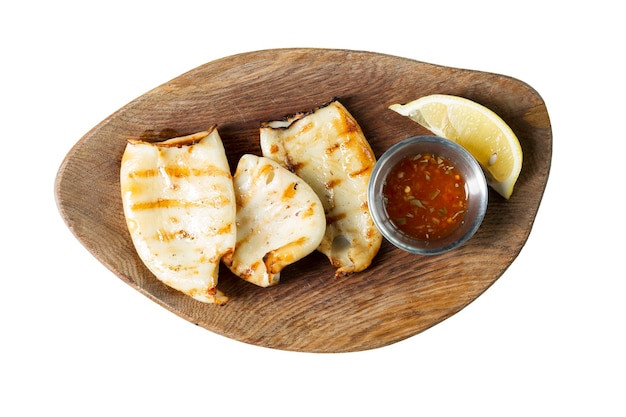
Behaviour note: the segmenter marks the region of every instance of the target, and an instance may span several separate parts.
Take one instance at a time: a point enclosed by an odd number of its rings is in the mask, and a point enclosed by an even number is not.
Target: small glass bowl
[[[478,229],[483,220],[488,205],[488,190],[485,176],[480,166],[473,156],[465,148],[450,140],[435,136],[415,136],[404,140],[392,146],[378,159],[370,178],[368,190],[368,202],[371,214],[375,224],[385,238],[397,247],[411,253],[423,255],[434,255],[443,253],[459,247],[470,239]],[[387,215],[386,202],[383,192],[387,177],[393,168],[407,156],[433,154],[446,159],[451,162],[464,178],[466,183],[467,205],[463,221],[456,229],[446,236],[438,239],[424,240],[409,236],[397,228]]]

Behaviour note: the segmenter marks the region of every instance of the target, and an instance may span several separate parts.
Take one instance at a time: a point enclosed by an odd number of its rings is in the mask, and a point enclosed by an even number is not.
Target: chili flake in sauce
[[[399,230],[412,237],[424,240],[434,240],[442,238],[453,232],[464,220],[468,197],[464,178],[455,166],[449,160],[433,154],[419,154],[402,159],[390,172],[383,188],[386,210],[392,222]]]

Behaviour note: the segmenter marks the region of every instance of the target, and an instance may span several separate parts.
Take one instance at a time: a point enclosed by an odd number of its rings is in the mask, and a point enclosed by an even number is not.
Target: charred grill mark
[[[314,215],[315,211],[314,208],[316,204],[314,203],[302,212],[302,217],[303,219],[311,216]]]
[[[234,223],[230,222],[225,224],[218,228],[213,227],[205,231],[204,235],[207,237],[222,236],[220,235],[230,234],[233,228],[233,224]]]
[[[227,206],[232,201],[224,196],[219,196],[211,200],[185,201],[174,199],[160,199],[151,201],[136,203],[132,205],[132,209],[137,211],[142,210],[176,208],[206,208],[210,207],[217,208]]]
[[[299,131],[298,134],[302,134],[311,130],[315,127],[314,123],[310,122],[301,126]]]
[[[129,178],[148,178],[157,176],[160,172],[156,169],[147,169],[149,170],[135,171],[129,172],[128,175]]]
[[[216,234],[219,235],[227,234],[231,233],[231,232],[233,228],[233,223],[231,222],[229,223],[228,223],[222,227],[217,229]]]
[[[348,174],[352,177],[360,176],[361,175],[368,174],[371,172],[372,166],[370,165],[364,165],[360,170],[352,171],[352,172]]]
[[[279,146],[277,144],[273,143],[272,143],[270,147],[270,153],[274,154],[279,152],[280,150]]]
[[[342,181],[338,178],[334,178],[324,184],[324,188],[327,190],[331,190],[335,188],[340,185]]]
[[[128,174],[129,178],[149,178],[157,176],[163,172],[166,176],[175,178],[208,176],[213,177],[225,177],[230,178],[230,173],[229,173],[214,166],[210,166],[203,168],[194,168],[183,166],[168,166],[157,169],[153,169],[134,171]]]
[[[291,199],[295,196],[298,184],[299,183],[295,182],[293,183],[292,183],[284,189],[281,199],[282,201]]]
[[[335,142],[330,146],[325,149],[325,153],[328,155],[332,154],[334,152],[338,149],[340,148],[341,144],[337,142]]]
[[[224,171],[214,166],[209,166],[205,168],[200,169],[196,168],[191,168],[178,166],[176,167],[166,167],[165,171],[169,176],[174,177],[204,176],[217,177],[230,177],[230,173]]]
[[[198,266],[194,264],[192,265],[172,264],[166,265],[164,264],[165,267],[170,270],[176,272],[187,271],[187,272],[191,271],[194,275],[196,275],[200,272],[198,270]]]
[[[343,120],[344,118],[345,131],[348,133],[358,133],[360,130],[359,126],[354,119],[351,118],[344,115]]]
[[[168,242],[174,240],[195,240],[195,236],[191,234],[187,231],[182,229],[175,231],[166,231],[162,229],[158,229],[156,233],[156,240],[163,242]]]

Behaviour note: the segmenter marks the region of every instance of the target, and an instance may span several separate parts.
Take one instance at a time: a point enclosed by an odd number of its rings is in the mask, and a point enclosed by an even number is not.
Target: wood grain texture
[[[141,96],[102,121],[77,142],[61,164],[55,183],[55,195],[60,213],[75,236],[99,261],[132,287],[183,318],[209,330],[243,342],[276,349],[313,352],[345,352],[377,348],[411,337],[455,314],[478,297],[498,279],[518,255],[530,233],[548,178],[552,153],[552,132],[545,103],[534,89],[519,80],[497,74],[444,67],[393,56],[359,51],[315,49],[281,49],[245,53],[210,62],[178,77]],[[385,241],[369,270],[344,279],[335,279],[327,259],[316,252],[283,271],[279,286],[261,289],[234,276],[222,266],[218,286],[232,298],[226,306],[205,305],[163,285],[150,273],[137,256],[125,224],[120,197],[119,168],[127,138],[165,138],[197,132],[217,123],[233,171],[243,153],[261,154],[258,131],[260,122],[307,110],[337,96],[359,122],[377,157],[399,140],[418,134],[430,134],[417,124],[386,108],[393,103],[404,103],[431,93],[459,95],[480,103],[497,112],[518,135],[524,154],[524,165],[513,196],[508,202],[490,190],[489,206],[483,224],[473,238],[460,249],[441,255],[428,257],[406,254]]]

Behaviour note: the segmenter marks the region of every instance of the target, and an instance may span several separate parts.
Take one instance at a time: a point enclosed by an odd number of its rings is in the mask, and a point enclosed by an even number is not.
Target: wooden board
[[[345,352],[377,348],[411,337],[455,314],[489,288],[515,259],[529,236],[549,175],[552,150],[552,132],[545,104],[535,89],[516,79],[496,74],[444,67],[393,56],[359,51],[315,49],[281,49],[244,53],[210,62],[178,77],[141,96],[102,121],[77,142],[61,164],[54,188],[60,213],[75,236],[100,261],[126,283],[179,316],[209,330],[243,342],[276,349],[313,352]],[[309,109],[337,96],[359,122],[377,157],[394,143],[409,136],[430,133],[408,119],[386,108],[393,103],[404,103],[433,92],[467,97],[496,111],[512,128],[519,137],[524,154],[523,168],[513,196],[508,202],[491,190],[489,205],[483,224],[474,237],[460,249],[441,255],[428,257],[406,254],[385,241],[369,269],[350,278],[336,279],[326,258],[316,252],[284,270],[278,287],[260,288],[239,279],[222,266],[218,287],[232,298],[226,306],[205,305],[159,283],[138,258],[124,222],[119,187],[119,167],[127,138],[165,138],[197,132],[217,123],[233,171],[242,153],[260,154],[258,123]]]

